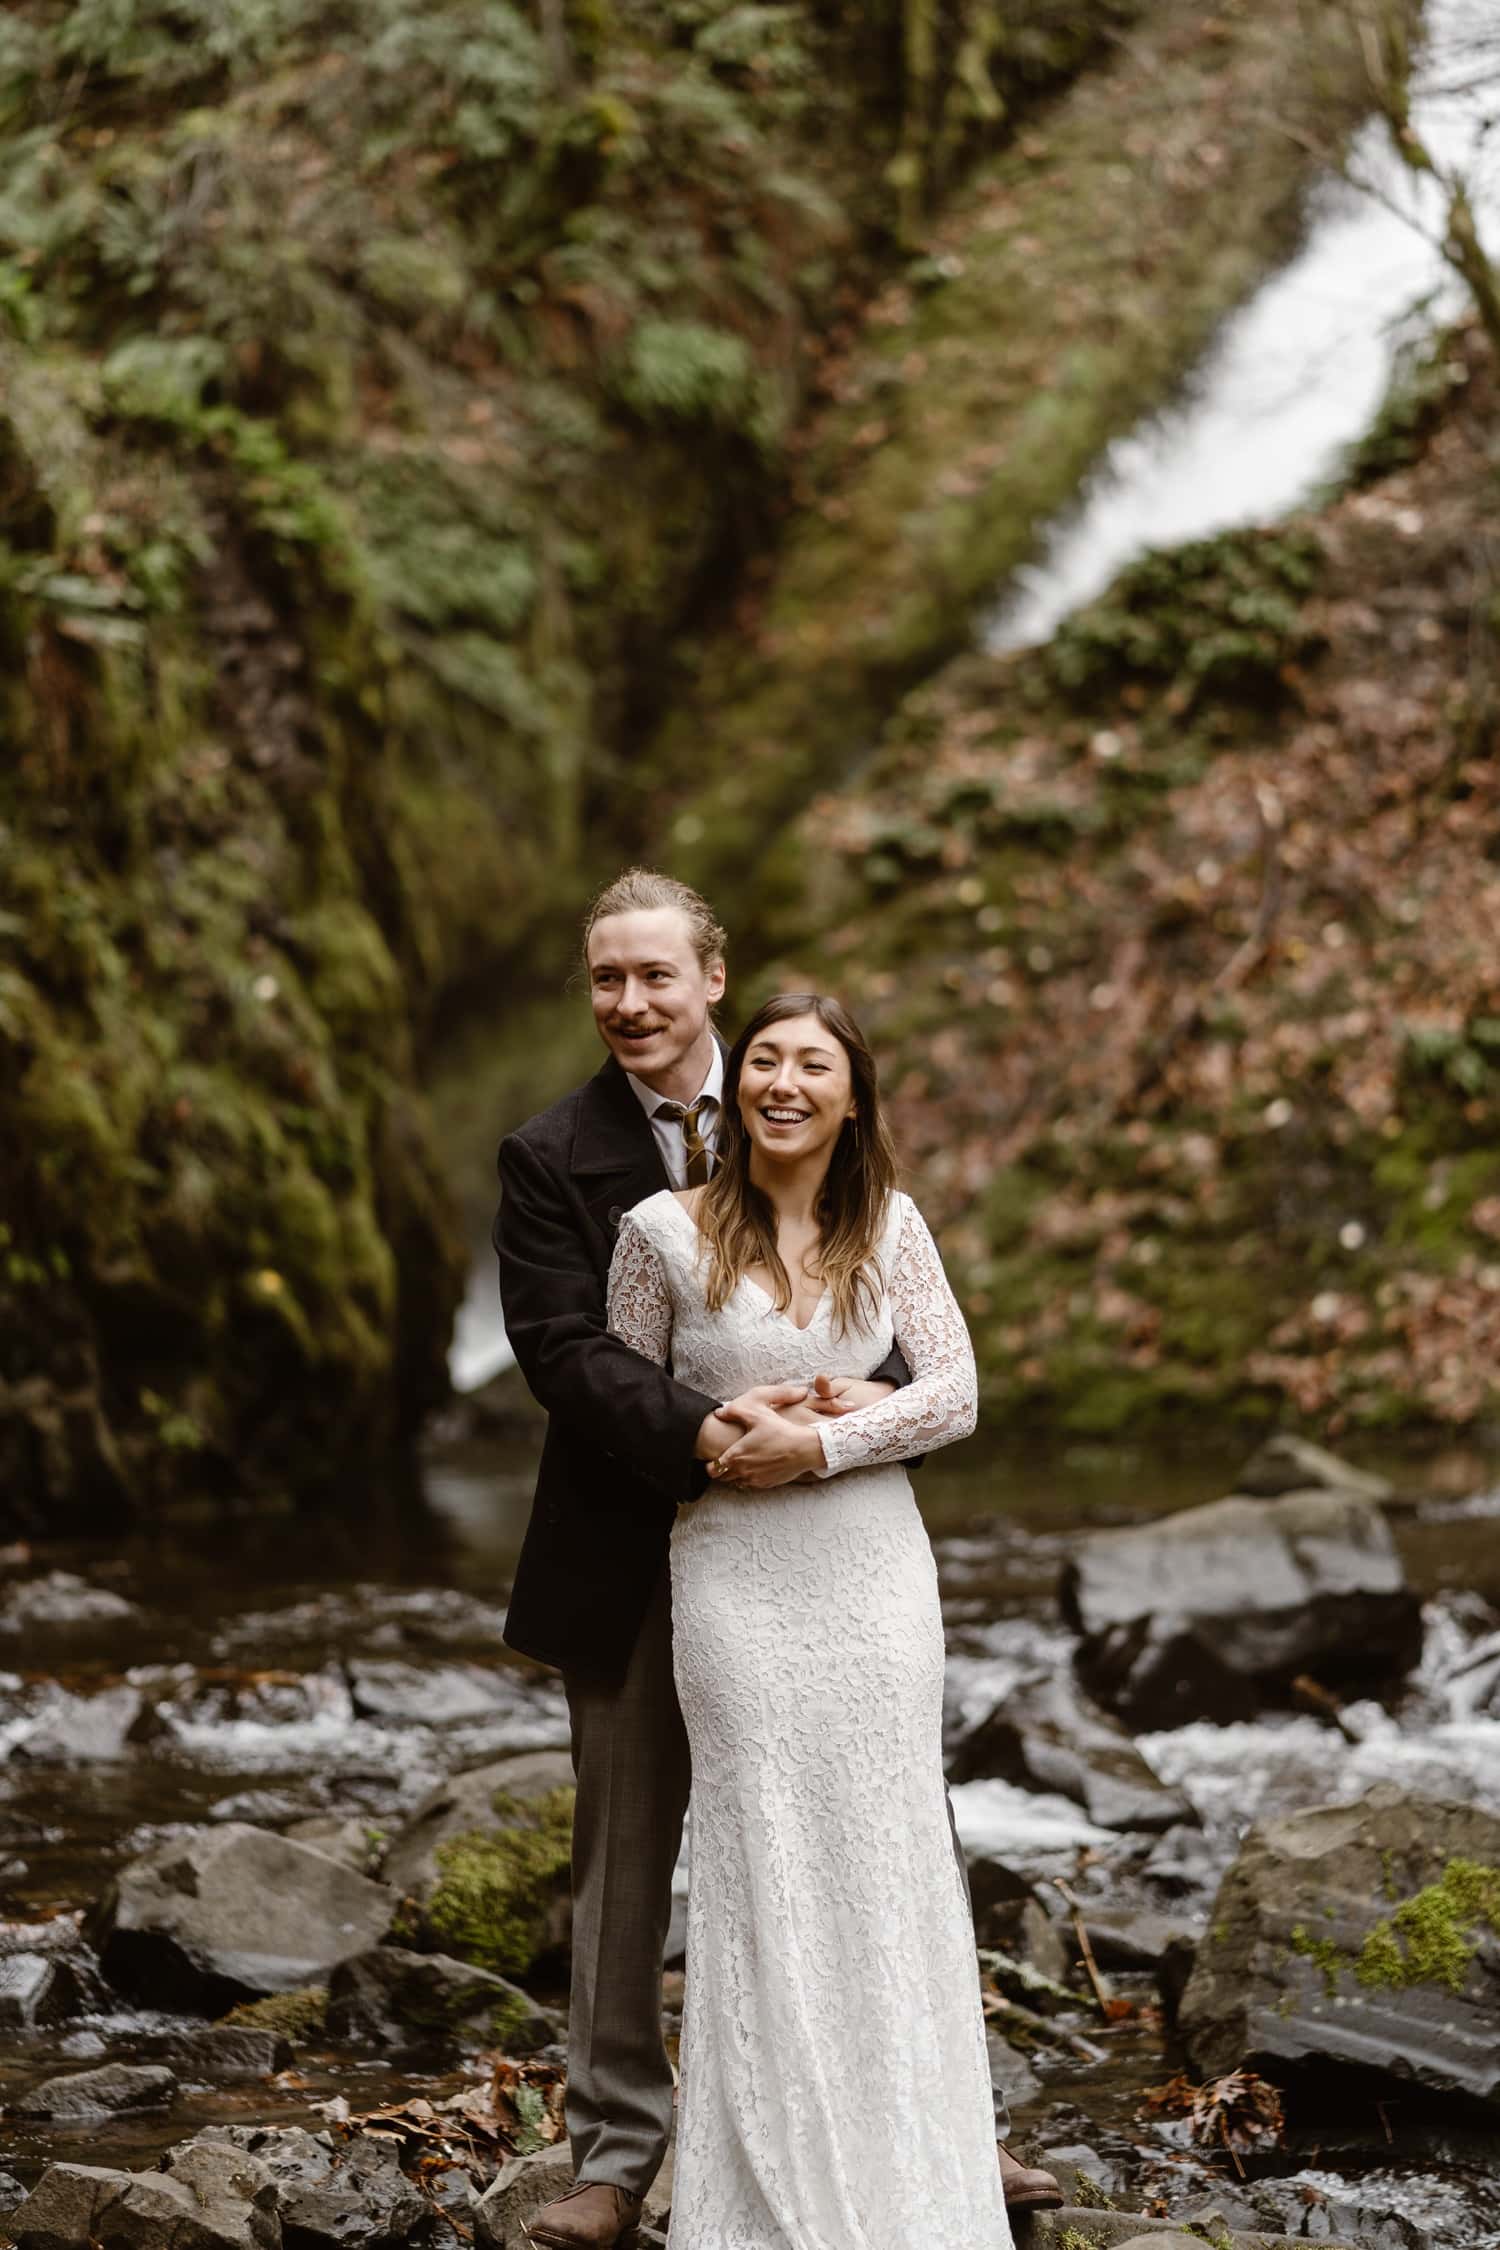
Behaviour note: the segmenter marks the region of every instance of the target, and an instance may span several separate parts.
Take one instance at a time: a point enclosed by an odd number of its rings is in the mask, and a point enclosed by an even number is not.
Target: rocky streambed
[[[969,1448],[923,1477],[950,1625],[950,1781],[971,1867],[994,2062],[1024,2141],[1060,2170],[1071,2207],[1019,2239],[1089,2250],[1137,2241],[1322,2239],[1377,2250],[1500,2246],[1500,1492],[1480,1462],[1432,1464],[1392,1485],[1286,1443],[1220,1472],[1113,1459],[1021,1469]],[[89,2241],[153,2245],[508,2242],[558,2170],[566,1982],[568,1775],[565,1709],[555,1680],[500,1651],[505,1580],[524,1508],[526,1452],[467,1440],[433,1457],[424,1501],[372,1495],[360,1511],[117,1555],[12,1550],[0,1588],[0,2228],[28,2250]],[[681,2002],[680,1958],[667,1976],[668,2035]]]

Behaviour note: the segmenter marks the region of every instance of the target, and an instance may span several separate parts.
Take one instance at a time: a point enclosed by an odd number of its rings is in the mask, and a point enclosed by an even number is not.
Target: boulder
[[[1235,1480],[1234,1491],[1238,1494],[1263,1498],[1276,1498],[1292,1492],[1320,1489],[1355,1493],[1378,1504],[1393,1498],[1394,1488],[1386,1478],[1357,1469],[1327,1449],[1294,1434],[1282,1432],[1267,1438],[1252,1456]]]
[[[23,2184],[14,2174],[0,2169],[0,2214],[9,2213],[25,2200],[27,2192]]]
[[[1180,1791],[1162,1782],[1118,1722],[1080,1696],[1069,1678],[1039,1676],[1021,1683],[960,1739],[950,1763],[950,1777],[957,1782],[993,1777],[1030,1790],[1063,1795],[1082,1806],[1095,1827],[1156,1832],[1196,1821],[1196,1812]]]
[[[1421,1653],[1421,1605],[1408,1585],[1387,1524],[1372,1502],[1347,1492],[1301,1491],[1268,1502],[1234,1496],[1145,1525],[1092,1533],[1080,1541],[1063,1574],[1059,1593],[1066,1621],[1082,1636],[1076,1664],[1084,1687],[1134,1728],[1169,1726],[1200,1718],[1227,1720],[1252,1715],[1264,1690],[1281,1688],[1303,1671],[1336,1685],[1368,1685],[1408,1670]]]
[[[558,2037],[558,2022],[517,1987],[489,1971],[441,1954],[424,1955],[391,1946],[378,1946],[339,1965],[330,1978],[327,2029],[334,2037],[383,2046],[403,2046],[464,2033],[479,2044],[496,2045],[512,2056],[532,2054]]]
[[[141,2173],[69,2164],[53,2164],[12,2219],[17,2250],[80,2250],[87,2244],[107,2245],[107,2250],[282,2250],[282,2231],[276,2208],[276,2190],[260,2167],[233,2152],[178,2164],[179,2150],[163,2161],[171,2170]]]
[[[475,2239],[481,2250],[524,2250],[528,2240],[523,2230],[539,2208],[564,2193],[573,2185],[573,2165],[567,2149],[552,2148],[507,2162],[473,2208]],[[674,2157],[671,2149],[646,2199],[644,2222],[647,2230],[663,2225],[671,2204]]]
[[[571,1928],[571,1830],[573,1794],[571,1762],[560,1752],[539,1751],[518,1755],[455,1778],[434,1790],[386,1853],[385,1878],[413,1904],[422,1936],[434,1947],[508,1976],[523,1974],[538,1958],[566,1946]]]
[[[479,1831],[497,1833],[513,1820],[512,1812],[496,1812],[494,1800],[525,1803],[574,1786],[572,1763],[565,1751],[541,1751],[520,1753],[447,1778],[430,1791],[388,1846],[382,1876],[399,1894],[424,1904],[439,1884],[442,1872],[436,1859],[440,1847],[457,1837]]]
[[[312,2135],[301,2128],[236,2125],[206,2127],[185,2149],[224,2151],[253,2159],[275,2185],[284,2237],[297,2250],[404,2250],[410,2238],[420,2240],[431,2213],[427,2201],[401,2171],[397,2148],[391,2140],[359,2135],[336,2146],[327,2134]]]
[[[1295,1813],[1252,1829],[1221,1887],[1178,2011],[1177,2030],[1196,2068],[1213,2075],[1244,2065],[1273,2078],[1326,2088],[1331,2072],[1374,2074],[1500,2107],[1500,1818],[1466,1805],[1417,1799],[1386,1782],[1358,1802]]]
[[[324,1983],[335,1964],[379,1941],[390,1925],[397,1901],[389,1891],[314,1850],[239,1822],[159,1845],[120,1872],[89,1918],[89,1934],[112,1984],[155,2005],[219,2013],[238,2001]]]
[[[15,2106],[20,2115],[58,2120],[90,2118],[157,2107],[170,2100],[177,2086],[173,2071],[162,2064],[131,2065],[112,2063],[91,2070],[55,2077],[32,2088]]]

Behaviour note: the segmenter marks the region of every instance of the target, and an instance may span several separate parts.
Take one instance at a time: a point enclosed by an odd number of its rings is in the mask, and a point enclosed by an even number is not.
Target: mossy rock
[[[542,1751],[520,1755],[450,1778],[433,1790],[389,1847],[383,1877],[405,1898],[406,1933],[498,1974],[514,1976],[566,1942],[570,1923],[570,1869],[573,1773],[566,1753]]]
[[[1500,1819],[1475,1807],[1409,1797],[1393,1784],[1381,1784],[1355,1805],[1322,1807],[1254,1828],[1223,1883],[1179,2011],[1178,2028],[1195,2066],[1212,2074],[1244,2065],[1311,2093],[1344,2071],[1386,2073],[1404,2083],[1500,2108],[1500,2058],[1491,2031],[1500,2014]]]
[[[271,1995],[239,2004],[218,2020],[227,2025],[279,2032],[294,2044],[307,2044],[321,2038],[325,2030],[329,1996],[328,1988],[319,1986]]]

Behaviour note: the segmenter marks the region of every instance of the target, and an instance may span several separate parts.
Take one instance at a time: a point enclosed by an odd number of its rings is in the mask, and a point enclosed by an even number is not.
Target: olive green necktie
[[[705,1103],[702,1098],[687,1106],[674,1102],[662,1103],[654,1114],[681,1123],[686,1157],[686,1184],[689,1188],[706,1185],[710,1176],[712,1156],[702,1132]]]

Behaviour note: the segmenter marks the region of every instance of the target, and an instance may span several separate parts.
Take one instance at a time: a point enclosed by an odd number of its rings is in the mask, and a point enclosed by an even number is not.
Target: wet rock
[[[122,1758],[149,1720],[144,1699],[134,1687],[122,1686],[84,1697],[58,1689],[47,1707],[17,1745],[14,1755],[28,1762],[78,1764],[110,1762]]]
[[[442,1878],[436,1855],[443,1845],[459,1836],[478,1831],[499,1832],[513,1816],[495,1809],[494,1798],[524,1803],[573,1786],[574,1778],[570,1757],[563,1751],[524,1752],[448,1778],[430,1792],[387,1848],[382,1878],[402,1895],[425,1903]]]
[[[1040,2098],[1043,2090],[1041,2082],[1027,2057],[1004,2038],[991,2024],[986,2027],[986,2042],[992,2088],[996,2094],[1003,2097],[1007,2107],[1011,2111]]]
[[[1358,2194],[1330,2196],[1320,2184],[1295,2178],[1261,2183],[1258,2200],[1277,2213],[1288,2234],[1297,2240],[1323,2242],[1339,2234],[1356,2236],[1362,2250],[1438,2250],[1437,2240],[1429,2231],[1408,2215],[1364,2201]]]
[[[27,2192],[23,2184],[12,2174],[6,2171],[0,2170],[0,2214],[8,2213],[16,2208],[25,2198]]]
[[[31,2089],[15,2106],[21,2115],[58,2120],[117,2114],[160,2106],[171,2099],[177,2085],[173,2071],[161,2064],[130,2065],[113,2063],[88,2071],[55,2077]]]
[[[514,2159],[505,2165],[473,2208],[475,2240],[482,2250],[525,2250],[524,2228],[544,2204],[567,2192],[574,2182],[571,2158],[564,2149],[548,2149],[531,2156]],[[647,2229],[663,2226],[671,2204],[674,2157],[670,2148],[662,2169],[647,2196],[644,2217]]]
[[[414,2040],[466,2033],[513,2056],[531,2055],[558,2036],[559,2022],[512,1983],[485,1970],[441,1954],[427,1955],[380,1945],[337,1966],[330,1979],[327,2027],[332,2036],[380,2045],[410,2045]]]
[[[291,2066],[294,2052],[288,2038],[274,2030],[212,2023],[148,2035],[138,2042],[138,2052],[167,2064],[183,2078],[224,2084],[263,2079]]]
[[[1253,1829],[1221,1887],[1178,2014],[1178,2031],[1195,2065],[1215,2074],[1244,2064],[1274,2078],[1326,2086],[1330,2070],[1375,2073],[1500,2107],[1500,1884],[1500,1819],[1469,1806],[1409,1797],[1392,1784],[1381,1784],[1359,1802],[1296,1813]]]
[[[1100,1968],[1157,1971],[1172,1951],[1186,1942],[1190,1952],[1196,1948],[1202,1926],[1147,1910],[1110,1912],[1090,1906],[1084,1914],[1084,1926]]]
[[[970,1896],[977,1943],[984,1949],[1000,1949],[1031,1966],[1055,1983],[1066,1978],[1070,1964],[1069,1948],[1030,1880],[1001,1860],[983,1855],[968,1862]]]
[[[1083,1636],[1076,1660],[1083,1686],[1134,1728],[1167,1726],[1198,1718],[1222,1720],[1251,1716],[1265,1688],[1281,1687],[1301,1671],[1337,1684],[1365,1684],[1407,1671],[1421,1653],[1420,1603],[1409,1588],[1385,1519],[1371,1502],[1346,1492],[1303,1491],[1265,1502],[1235,1496],[1142,1526],[1093,1533],[1080,1542],[1063,1575],[1060,1593],[1065,1618]]]
[[[354,1708],[360,1714],[402,1723],[441,1727],[493,1716],[498,1711],[510,1708],[516,1698],[511,1680],[473,1665],[426,1666],[391,1660],[362,1660],[349,1663],[347,1672]]]
[[[89,1919],[89,1933],[111,1983],[152,2003],[217,2013],[238,2001],[324,1983],[334,1964],[378,1942],[390,1925],[396,1902],[390,1892],[323,1855],[277,1835],[237,1823],[160,1845],[121,1871]]]
[[[28,2029],[61,2021],[76,2011],[80,1998],[79,1982],[70,1964],[64,1958],[36,1953],[18,1953],[0,1956],[0,2028]]]
[[[276,2186],[285,2250],[404,2250],[409,2239],[420,2239],[430,2216],[428,2203],[401,2171],[397,2150],[391,2142],[360,2135],[335,2147],[328,2135],[313,2135],[298,2127],[275,2128],[239,2125],[208,2127],[184,2147],[231,2151],[253,2158]]]
[[[1177,2219],[1154,2220],[1138,2213],[1121,2212],[1088,2206],[1066,2206],[1058,2210],[1034,2214],[1016,2226],[1017,2250],[1204,2250],[1205,2236],[1188,2232]],[[1284,2235],[1257,2230],[1228,2230],[1207,2237],[1216,2250],[1287,2250]],[[1328,2245],[1326,2250],[1362,2250],[1355,2242],[1345,2239]]]
[[[10,1589],[0,1613],[0,1631],[16,1631],[39,1626],[65,1627],[115,1621],[140,1614],[135,1604],[108,1589],[90,1586],[83,1578],[59,1569],[40,1577],[18,1583]]]
[[[82,2250],[83,2245],[97,2243],[111,2250],[284,2250],[274,2187],[260,2167],[240,2155],[178,2160],[185,2152],[172,2151],[163,2163],[171,2169],[140,2173],[66,2164],[52,2165],[14,2217],[17,2250]]]
[[[1264,1441],[1235,1479],[1234,1490],[1238,1494],[1271,1499],[1293,1492],[1320,1489],[1353,1493],[1377,1503],[1391,1499],[1394,1489],[1388,1479],[1355,1468],[1330,1451],[1293,1433],[1277,1433]]]
[[[1060,1794],[1081,1805],[1095,1826],[1119,1830],[1159,1831],[1196,1821],[1196,1813],[1182,1793],[1161,1781],[1119,1723],[1080,1696],[1067,1677],[1037,1678],[1013,1689],[959,1741],[950,1764],[950,1777],[957,1782],[993,1777],[1030,1790]]]

